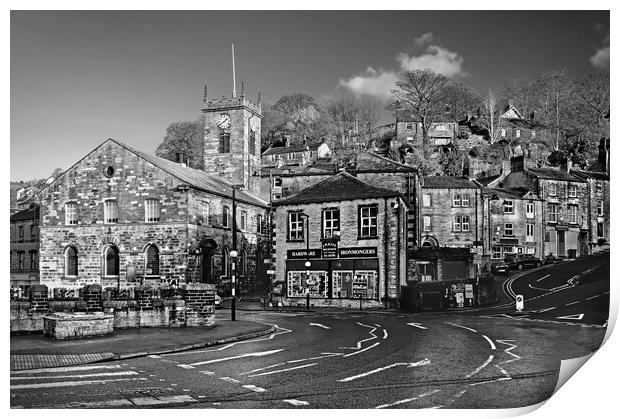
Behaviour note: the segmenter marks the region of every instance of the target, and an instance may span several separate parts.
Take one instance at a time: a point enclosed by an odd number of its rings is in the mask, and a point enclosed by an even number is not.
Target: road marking
[[[295,406],[308,405],[309,405],[309,402],[295,399],[285,399],[281,401],[291,404]]]
[[[277,349],[273,350],[261,352],[257,352],[239,355],[222,358],[212,360],[197,362],[188,365],[195,366],[209,364],[231,360],[249,357],[260,357],[274,354],[285,350],[283,349]]]
[[[440,391],[441,390],[431,390],[431,391],[424,393],[421,394],[415,397],[401,400],[392,403],[376,406],[375,409],[380,409],[394,406],[409,402],[414,401],[427,396],[431,395]]]
[[[500,343],[510,347],[505,349],[503,352],[508,354],[512,356],[513,358],[514,359],[507,360],[500,363],[501,364],[499,365],[508,363],[521,359],[521,357],[511,352],[513,349],[517,348],[517,345],[509,342],[514,342],[514,340],[498,340],[496,341]]]
[[[264,370],[273,368],[284,365],[302,362],[319,359],[343,355],[342,353],[335,353],[325,352],[318,356],[301,359],[292,360],[275,364],[269,366],[256,369],[246,372],[238,374],[240,375],[245,375]]]
[[[544,279],[545,279],[551,275],[549,274],[547,275],[546,275],[537,280],[536,281],[536,282],[540,282],[541,281]]]
[[[205,375],[213,375],[216,373],[212,371],[203,370],[205,371],[201,371],[199,372]]]
[[[584,316],[583,312],[579,314],[571,315],[559,317],[555,317],[558,319],[578,320],[582,320]]]
[[[177,366],[185,369],[195,369],[195,367],[191,365],[182,364],[178,364]]]
[[[579,301],[573,301],[575,302],[567,303],[566,306],[568,306],[573,305],[581,302]]]
[[[230,377],[221,377],[218,379],[225,381],[234,383],[238,383],[241,381]]]
[[[72,386],[77,386],[99,384],[104,384],[112,382],[129,381],[144,381],[148,378],[122,378],[120,379],[100,380],[78,381],[48,383],[46,383],[15,385],[10,386],[10,389],[18,389],[41,388],[65,387]]]
[[[454,323],[449,323],[448,321],[447,324],[449,324],[453,326],[458,327],[471,331],[475,333],[479,333],[476,330],[465,326]]]
[[[240,341],[231,343],[223,346],[216,349],[211,349],[196,351],[191,351],[192,354],[204,353],[211,352],[222,351],[239,344],[244,344],[257,342],[261,341],[270,340],[277,336],[281,334],[291,333],[292,330],[280,327],[276,324],[272,324],[275,328],[282,331],[275,332],[266,337],[258,339]],[[178,352],[176,353],[164,354],[161,356],[177,356],[186,355],[188,352]]]
[[[267,390],[263,388],[255,386],[256,385],[243,385],[242,387],[250,390],[256,392],[266,392]]]
[[[609,294],[609,291],[605,292],[602,294],[605,295]]]
[[[178,395],[176,396],[162,396],[157,398],[153,397],[146,397],[136,398],[130,399],[133,403],[139,406],[157,405],[179,403],[196,402],[197,400],[192,397],[188,395]]]
[[[149,358],[156,359],[161,359],[161,356],[157,355],[148,355]]]
[[[317,365],[317,363],[311,363],[313,364],[308,364],[290,368],[262,373],[250,375],[247,377],[253,377],[267,375],[279,373],[298,369],[306,368],[312,366]]]
[[[397,366],[406,366],[409,368],[413,367],[426,365],[430,365],[430,361],[426,358],[424,360],[412,363],[407,363],[403,362],[399,363],[395,363],[387,366],[378,368],[374,370],[353,376],[352,376],[336,381],[341,382],[347,382],[351,381],[371,375],[376,373],[390,369]]]
[[[541,309],[543,310],[538,310],[537,313],[541,313],[552,310],[558,308],[556,307],[549,307],[551,308]]]
[[[495,350],[496,348],[496,347],[491,339],[486,336],[487,335],[482,335],[482,337],[486,339],[489,343],[491,347],[491,349]]]
[[[420,329],[428,330],[427,329],[427,327],[425,327],[421,326],[421,323],[407,323],[407,325],[419,328]]]
[[[383,329],[383,334],[384,332],[383,339],[387,339],[388,335],[388,333],[386,329]]]
[[[591,300],[596,298],[600,296],[601,295],[597,295],[593,296],[585,299],[587,300]]]
[[[380,344],[380,342],[377,342],[370,346],[355,352],[344,355],[343,357],[349,357],[366,351]]]
[[[471,386],[474,386],[483,384],[487,384],[496,382],[501,381],[512,380],[512,377],[503,377],[493,380],[484,381],[472,383],[468,384]]]
[[[319,327],[330,330],[332,328],[319,323],[309,323],[310,326],[315,326]]]
[[[362,345],[362,343],[371,340],[377,339],[377,336],[373,333],[376,329],[376,327],[371,326],[363,324],[359,322],[356,322],[358,325],[372,329],[369,333],[372,337],[365,339],[361,340],[356,343],[356,347],[339,347],[339,349],[361,349]]]
[[[492,361],[494,357],[494,355],[490,355],[489,357],[484,363],[471,373],[466,376],[465,378],[469,378],[476,374],[486,367]]]
[[[88,365],[84,366],[62,367],[47,368],[35,369],[16,371],[11,371],[11,374],[22,374],[45,373],[59,372],[82,371],[98,369],[117,369],[121,368],[121,365]]]
[[[138,373],[134,371],[122,371],[118,372],[111,372],[92,374],[68,375],[39,376],[29,376],[11,377],[11,380],[44,379],[74,378],[86,378],[102,376],[121,376],[138,375]]]

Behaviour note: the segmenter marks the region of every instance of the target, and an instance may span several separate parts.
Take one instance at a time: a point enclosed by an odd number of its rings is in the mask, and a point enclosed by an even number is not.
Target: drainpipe
[[[396,207],[397,227],[396,234],[397,242],[396,257],[397,255],[396,264],[396,278],[397,284],[400,284],[401,260],[401,251],[402,253],[400,237],[401,239],[401,210],[398,197],[396,201],[397,209]],[[396,290],[399,291],[399,288]]]

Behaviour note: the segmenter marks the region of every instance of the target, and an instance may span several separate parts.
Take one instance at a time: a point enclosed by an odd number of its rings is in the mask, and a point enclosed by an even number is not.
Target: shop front
[[[326,251],[321,249],[297,250],[288,250],[286,264],[286,288],[285,292],[287,297],[305,297],[329,299],[358,299],[379,300],[379,263],[376,246],[366,248],[343,248]]]

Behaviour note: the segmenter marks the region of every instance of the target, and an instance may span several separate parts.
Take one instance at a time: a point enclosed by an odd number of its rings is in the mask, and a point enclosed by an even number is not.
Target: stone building
[[[179,285],[190,282],[214,283],[225,290],[230,281],[230,252],[232,244],[232,183],[223,177],[214,176],[165,159],[142,153],[110,138],[77,162],[43,190],[41,196],[41,234],[40,267],[41,283],[51,288],[76,288],[89,284],[122,288],[143,284],[157,285],[168,284]],[[264,246],[263,222],[268,205],[248,190],[238,190],[236,194],[240,282],[264,278],[263,256],[268,254]]]
[[[288,305],[305,305],[308,294],[312,305],[354,307],[362,303],[366,306],[393,306],[398,298],[400,286],[406,282],[406,254],[405,249],[407,204],[399,191],[374,186],[344,171],[328,178],[290,197],[274,202],[275,277],[273,283],[274,299]]]
[[[566,171],[555,168],[542,168],[534,167],[532,162],[522,156],[518,156],[512,159],[511,173],[507,175],[501,183],[501,188],[520,188],[531,192],[545,201],[542,213],[542,222],[544,226],[544,238],[543,255],[553,254],[558,257],[571,257],[589,254],[588,238],[589,234],[588,219],[589,195],[586,181],[575,176]]]
[[[609,250],[611,234],[610,225],[610,211],[611,213],[610,198],[611,193],[610,186],[610,177],[608,173],[577,170],[572,170],[571,175],[583,180],[587,183],[587,193],[588,197],[587,206],[587,215],[588,243],[590,253],[596,253],[602,251]]]
[[[23,293],[32,285],[39,284],[39,271],[40,211],[39,206],[35,204],[31,204],[30,208],[22,210],[10,216],[10,284],[12,288],[20,288]]]
[[[422,141],[423,135],[422,123],[414,119],[398,120],[398,123],[393,123],[382,125],[376,128],[378,135],[380,136],[389,132],[395,133],[396,138],[396,142],[400,143],[405,142],[413,143]],[[430,125],[428,132],[429,140],[429,145],[434,146],[447,145],[456,137],[459,131],[459,123],[450,119],[439,119]]]
[[[543,201],[530,191],[521,189],[511,189],[489,188],[483,190],[483,233],[484,255],[489,255],[491,260],[503,259],[507,254],[528,254],[543,258],[543,242],[545,229],[542,222]]]

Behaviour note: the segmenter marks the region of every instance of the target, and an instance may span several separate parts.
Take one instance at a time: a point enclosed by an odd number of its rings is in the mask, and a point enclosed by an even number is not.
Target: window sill
[[[375,236],[358,236],[357,240],[374,240],[378,239],[378,235],[373,235]]]
[[[303,239],[287,239],[286,242],[289,243],[303,243],[306,241]]]

